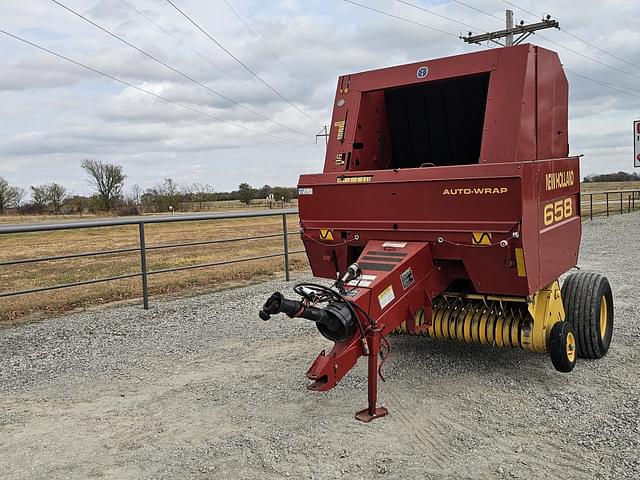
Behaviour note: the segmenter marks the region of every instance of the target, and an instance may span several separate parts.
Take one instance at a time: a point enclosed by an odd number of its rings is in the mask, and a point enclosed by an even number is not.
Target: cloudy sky
[[[255,185],[295,185],[299,173],[321,171],[324,155],[323,146],[315,144],[315,136],[329,120],[337,75],[341,74],[477,50],[488,46],[468,46],[455,37],[473,27],[479,32],[503,28],[504,0],[408,0],[419,6],[462,23],[456,23],[395,0],[361,0],[357,2],[424,25],[416,25],[337,0],[171,0],[222,45],[281,95],[277,95],[184,18],[165,0],[58,0],[196,81],[189,80],[131,48],[49,0],[0,1],[0,28],[132,84],[125,86],[0,34],[0,176],[23,187],[57,180],[75,193],[88,193],[90,189],[78,164],[85,158],[121,163],[128,176],[127,183],[148,187],[168,176],[181,183],[209,183],[217,190],[230,190],[245,181]],[[631,123],[640,116],[640,39],[640,3],[636,0],[543,0],[513,0],[516,20],[535,21],[544,12],[556,16],[567,31],[547,30],[532,41],[557,51],[570,74],[570,138],[572,154],[584,154],[582,174],[633,169]],[[135,89],[134,85],[188,107],[168,103]]]

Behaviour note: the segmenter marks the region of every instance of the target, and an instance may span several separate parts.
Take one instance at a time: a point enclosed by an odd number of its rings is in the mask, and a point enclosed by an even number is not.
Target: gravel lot
[[[571,375],[557,374],[546,355],[437,342],[410,336],[393,336],[394,350],[386,369],[388,382],[381,384],[380,401],[390,409],[391,416],[368,425],[355,421],[352,414],[366,403],[366,373],[364,360],[333,392],[319,394],[306,391],[304,373],[317,353],[327,345],[311,324],[301,320],[259,321],[256,312],[267,295],[277,288],[290,293],[291,284],[273,282],[190,298],[155,302],[154,309],[146,312],[135,306],[89,311],[0,331],[0,477],[5,479],[100,478],[118,479],[253,478],[393,478],[474,479],[478,478],[569,479],[640,478],[640,308],[637,300],[640,283],[639,213],[585,222],[580,267],[608,275],[614,290],[616,317],[613,345],[608,355],[600,361],[580,361]]]

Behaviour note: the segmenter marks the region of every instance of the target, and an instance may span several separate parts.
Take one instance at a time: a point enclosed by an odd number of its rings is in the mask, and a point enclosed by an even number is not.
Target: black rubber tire
[[[576,336],[578,357],[596,359],[605,356],[610,346],[613,332],[614,316],[613,296],[610,285],[606,277],[595,273],[578,272],[569,275],[563,283],[561,290],[563,303],[566,315],[566,320],[573,326]],[[606,305],[606,324],[605,331],[601,332],[601,305],[604,297]]]
[[[549,352],[553,365],[557,371],[565,373],[571,372],[576,364],[577,356],[575,352],[577,342],[574,330],[570,323],[566,321],[559,321],[552,328],[549,339]],[[571,334],[573,337],[573,348],[574,352],[571,358],[567,346]]]

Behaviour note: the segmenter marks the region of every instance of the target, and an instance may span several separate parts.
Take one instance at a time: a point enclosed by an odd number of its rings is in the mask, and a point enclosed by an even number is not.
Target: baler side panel
[[[537,173],[537,219],[539,235],[538,242],[538,251],[544,253],[539,256],[539,282],[540,288],[550,283],[577,264],[581,235],[580,198],[580,182],[579,159],[574,157],[561,160],[535,162]]]
[[[532,162],[528,162],[527,164],[523,164],[522,191],[522,230],[521,234],[522,248],[529,291],[532,293],[540,289],[539,281],[539,258],[540,252],[538,246],[539,235],[538,216],[539,211],[537,198],[538,194],[537,181],[538,170]]]
[[[328,134],[328,139],[326,156],[325,161],[325,172],[339,171],[344,171],[350,166],[354,140],[357,128],[357,122],[360,106],[362,96],[362,92],[351,88],[351,75],[346,75],[339,78],[336,95],[336,101],[340,99],[346,101],[342,107],[334,106],[331,124]]]
[[[557,53],[537,48],[537,131],[538,145],[537,158],[541,160],[567,157],[569,153],[568,142],[568,82],[562,69],[558,67],[560,63]]]
[[[537,151],[536,122],[536,78],[537,74],[536,67],[536,57],[537,51],[536,47],[532,46],[529,53],[526,57],[526,65],[523,71],[524,73],[522,80],[522,95],[520,102],[516,102],[520,105],[519,117],[513,120],[518,126],[517,136],[518,140],[516,150],[515,161],[527,161],[536,159]]]
[[[388,120],[387,116],[384,91],[364,92],[361,97],[359,110],[356,121],[356,128],[350,163],[344,168],[352,171],[369,170],[382,170],[387,168],[391,161],[391,150],[390,135],[387,125]]]
[[[527,81],[531,74],[530,69],[530,59],[533,55],[533,46],[525,45],[520,48],[500,50],[497,63],[491,74],[484,125],[482,145],[480,156],[480,163],[495,163],[531,159],[531,141],[523,130],[522,120],[523,102],[527,100],[527,88],[531,88]]]

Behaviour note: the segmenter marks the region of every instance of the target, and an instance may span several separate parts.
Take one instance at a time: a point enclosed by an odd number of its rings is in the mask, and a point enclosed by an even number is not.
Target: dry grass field
[[[188,206],[193,208],[183,209],[179,209],[177,213],[216,213],[218,212],[231,213],[235,211],[258,210],[266,210],[269,206],[265,200],[254,200],[249,206],[237,200],[230,200],[228,201],[216,201],[199,203],[195,202],[182,206]],[[42,215],[19,215],[12,213],[13,214],[0,216],[0,224],[15,223],[45,223],[65,221],[78,221],[93,220],[103,218],[112,218],[112,216],[107,214],[102,215],[90,213],[82,214],[68,214],[54,215],[50,214]],[[297,208],[297,198],[284,204],[284,208]],[[283,206],[281,202],[273,202],[272,208],[282,208]],[[168,215],[169,211],[159,213],[148,213],[151,215]]]
[[[138,226],[130,226],[7,235],[0,236],[0,262],[12,260],[138,247]],[[0,266],[0,291],[15,291],[138,272],[140,268],[140,256],[138,252],[7,266]],[[141,297],[141,281],[139,277],[92,285],[0,299],[0,325],[9,325],[52,314],[100,304],[137,298]],[[150,294],[185,293],[246,283],[283,274],[283,257],[277,258],[149,276]],[[260,217],[245,219],[220,220],[166,224],[151,224],[146,226],[146,247],[169,244],[279,233],[283,230],[281,217]],[[279,253],[283,251],[282,237],[266,239],[148,251],[148,271]],[[308,268],[305,254],[292,255],[290,264],[292,270]],[[291,251],[302,249],[299,235],[289,235]],[[289,216],[289,231],[297,231],[298,220],[296,216]]]
[[[582,183],[581,188],[583,195],[581,212],[583,217],[589,217],[591,205],[589,194],[593,194],[593,216],[597,216],[606,215],[606,195],[594,193],[608,191],[612,192],[620,190],[640,190],[640,182],[596,182],[592,183]],[[636,193],[634,198],[632,193],[609,193],[609,214],[619,214],[622,210],[625,214],[630,210],[636,210],[640,209],[640,194]],[[620,202],[622,194],[622,204]]]
[[[141,295],[141,278],[133,278],[98,284],[0,299],[0,326],[6,326],[66,311],[118,301],[139,299]],[[21,259],[136,247],[138,243],[137,225],[85,230],[77,230],[0,236],[0,262]],[[0,291],[14,291],[138,272],[140,267],[139,252],[0,267]],[[161,294],[187,294],[267,279],[276,275],[283,275],[283,258],[273,258],[264,260],[150,276],[149,283],[151,297]],[[268,234],[281,232],[281,217],[147,225],[146,230],[147,246]],[[162,250],[151,250],[148,254],[148,269],[154,270],[278,253],[282,252],[282,238],[267,239]],[[44,222],[90,220],[99,217],[86,215],[81,216],[8,216],[0,217],[0,223],[35,223]],[[640,189],[640,182],[582,184],[584,193],[612,190]],[[298,254],[291,257],[291,270],[305,270],[308,264],[304,254]],[[594,196],[594,215],[604,215],[606,207],[603,196]],[[610,213],[620,213],[620,197],[613,193],[610,197]],[[289,236],[291,250],[300,250],[302,246],[298,234]],[[210,207],[210,211],[240,209],[242,204],[227,202],[223,208]],[[589,217],[589,198],[585,196],[582,203],[582,217]],[[297,217],[289,216],[289,231],[297,230]],[[623,211],[628,209],[628,194],[623,195]],[[635,201],[635,208],[640,210],[640,196]]]
[[[581,191],[584,193],[600,192],[604,191],[625,190],[631,190],[635,189],[640,190],[640,182],[633,182],[604,182],[582,183],[581,186]]]

